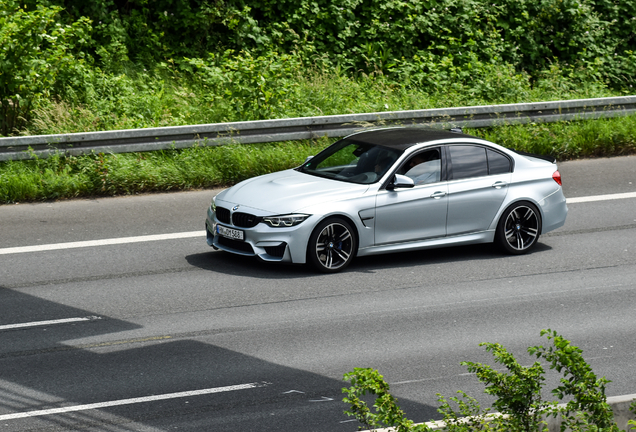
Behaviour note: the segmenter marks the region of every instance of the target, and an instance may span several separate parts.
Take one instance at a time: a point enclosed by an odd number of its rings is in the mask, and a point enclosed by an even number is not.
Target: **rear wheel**
[[[497,227],[496,236],[496,242],[507,252],[511,254],[523,254],[531,250],[536,244],[539,238],[541,230],[541,223],[540,214],[536,206],[528,202],[520,202],[512,205],[503,213]]]
[[[348,222],[340,218],[330,218],[323,221],[315,228],[310,237],[307,250],[308,260],[317,270],[326,273],[334,273],[342,270],[348,266],[353,259],[357,250],[357,240],[355,231]]]

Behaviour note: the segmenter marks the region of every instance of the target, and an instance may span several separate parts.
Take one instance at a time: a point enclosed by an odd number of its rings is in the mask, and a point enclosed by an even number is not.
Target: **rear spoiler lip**
[[[525,156],[531,157],[547,161],[551,163],[556,164],[557,161],[555,157],[551,155],[540,155],[521,151],[513,149],[507,149],[509,150],[520,155]]]

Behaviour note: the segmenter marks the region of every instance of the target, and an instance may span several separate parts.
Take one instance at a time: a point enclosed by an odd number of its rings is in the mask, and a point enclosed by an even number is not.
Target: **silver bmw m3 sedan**
[[[213,198],[206,220],[207,241],[210,246],[235,254],[258,257],[262,260],[295,263],[309,263],[322,272],[338,272],[347,267],[356,256],[408,251],[447,246],[494,242],[509,254],[523,254],[533,249],[541,235],[562,226],[566,222],[567,208],[556,163],[553,159],[513,151],[498,145],[463,133],[410,127],[366,130],[343,138],[296,168],[248,179],[221,192]]]

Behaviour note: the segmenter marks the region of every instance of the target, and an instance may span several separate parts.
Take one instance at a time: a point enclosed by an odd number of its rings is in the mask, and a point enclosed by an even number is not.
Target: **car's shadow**
[[[494,244],[481,244],[475,245],[450,247],[417,251],[361,257],[357,257],[344,272],[351,273],[359,272],[363,273],[376,272],[383,269],[410,267],[480,260],[478,261],[503,259],[510,256],[504,253]],[[189,255],[185,257],[188,263],[199,268],[229,275],[244,276],[267,279],[286,279],[303,278],[315,276],[325,276],[308,265],[296,265],[266,262],[261,261],[254,257],[246,257],[220,251],[209,252]],[[539,242],[529,255],[551,250],[551,246]]]

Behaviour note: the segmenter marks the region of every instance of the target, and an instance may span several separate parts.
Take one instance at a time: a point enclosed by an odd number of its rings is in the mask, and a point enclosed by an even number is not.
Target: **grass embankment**
[[[142,153],[104,154],[76,157],[56,156],[46,159],[0,163],[0,204],[19,202],[99,196],[109,196],[151,192],[187,190],[229,185],[250,177],[297,166],[309,155],[315,154],[335,140],[326,138],[315,141],[289,142],[271,144],[233,145],[217,147],[194,147],[189,149]],[[469,130],[464,131],[511,148],[534,153],[554,155],[560,160],[588,157],[611,156],[636,153],[636,116],[620,118],[546,124],[536,124]]]
[[[436,89],[408,85],[379,71],[368,74],[346,74],[338,69],[322,70],[297,64],[285,72],[280,71],[286,63],[280,59],[280,65],[249,57],[250,65],[256,69],[250,76],[236,76],[223,85],[214,85],[204,70],[195,75],[189,75],[174,69],[157,68],[151,71],[132,65],[120,74],[107,74],[100,71],[89,72],[81,101],[68,101],[53,98],[42,101],[18,135],[40,135],[187,125],[239,121],[423,109],[608,97],[632,94],[631,89],[612,89],[602,82],[576,80],[566,76],[566,72],[557,67],[544,71],[536,78],[503,65],[490,67],[489,73],[466,83],[439,78],[447,87]]]
[[[354,1],[301,0],[287,3],[274,0],[209,2],[184,0],[114,2],[110,0],[7,0],[0,2],[0,94],[0,136],[53,134],[310,116],[602,97],[635,94],[636,68],[634,2],[470,0]],[[0,163],[0,203],[192,189],[232,184],[246,177],[295,166],[328,144],[328,139],[315,142],[200,148],[152,153],[89,156]],[[631,153],[635,148],[635,119],[623,119],[512,127],[471,131],[503,145],[537,153],[552,153],[561,159]]]

